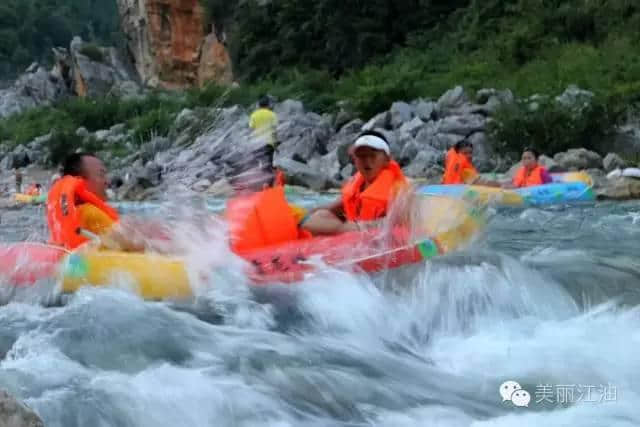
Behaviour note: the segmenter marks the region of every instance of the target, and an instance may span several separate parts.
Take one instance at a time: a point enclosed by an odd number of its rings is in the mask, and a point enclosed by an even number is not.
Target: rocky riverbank
[[[481,173],[512,174],[515,169],[514,160],[496,150],[488,131],[494,112],[504,105],[516,101],[512,92],[484,89],[472,95],[459,86],[448,91],[438,99],[419,99],[408,102],[395,102],[387,110],[365,121],[344,109],[335,114],[318,114],[307,110],[301,102],[292,99],[275,103],[274,109],[279,118],[278,138],[281,143],[275,156],[275,164],[287,174],[288,183],[319,191],[340,187],[354,172],[347,151],[357,135],[363,130],[376,129],[385,133],[390,141],[392,153],[409,177],[429,182],[439,182],[443,169],[443,160],[447,149],[459,141],[468,140],[474,144],[474,163]],[[92,133],[80,127],[75,133],[87,148],[99,147],[98,153],[110,166],[116,197],[121,200],[159,200],[179,194],[225,195],[229,189],[226,179],[237,172],[235,167],[240,159],[250,163],[251,152],[258,146],[248,127],[250,109],[235,106],[228,108],[206,108],[184,109],[175,117],[166,136],[156,136],[141,144],[135,140],[134,131],[122,123]],[[599,154],[585,149],[573,149],[560,153],[545,153],[541,161],[552,172],[588,170],[594,177],[599,195],[604,198],[640,198],[640,192],[633,179],[620,177],[609,180],[604,176],[613,169],[636,166],[614,153]],[[0,147],[0,167],[3,172],[3,181],[13,179],[10,170],[31,165],[46,165],[51,157],[51,133],[10,149]],[[625,138],[627,151],[640,152],[640,131],[635,127],[627,126],[611,137],[614,142]],[[594,95],[572,85],[555,100],[563,106],[586,102]]]

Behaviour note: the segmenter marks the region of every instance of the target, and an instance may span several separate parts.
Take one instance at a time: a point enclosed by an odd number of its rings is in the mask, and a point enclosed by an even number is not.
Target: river
[[[483,236],[470,248],[409,269],[371,278],[331,269],[292,289],[256,296],[249,292],[232,259],[226,254],[229,273],[216,277],[216,283],[200,293],[197,303],[190,306],[141,300],[122,290],[82,289],[61,306],[45,307],[34,301],[12,302],[0,308],[0,385],[35,409],[48,427],[127,426],[393,426],[640,426],[640,359],[636,352],[640,342],[640,202],[606,203],[584,206],[494,210]],[[2,212],[0,236],[4,241],[37,240],[45,236],[42,207],[30,207],[23,210]],[[159,210],[155,205],[124,205],[127,211],[153,215]],[[200,257],[217,257],[214,243],[199,250]],[[519,383],[507,394],[508,380]]]

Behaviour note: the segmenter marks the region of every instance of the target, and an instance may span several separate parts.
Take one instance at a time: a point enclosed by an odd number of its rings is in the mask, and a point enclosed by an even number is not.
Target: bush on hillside
[[[612,102],[596,98],[586,105],[578,107],[566,107],[552,98],[538,98],[534,100],[522,100],[502,107],[497,113],[489,125],[488,132],[496,151],[517,159],[525,146],[533,146],[541,152],[550,155],[570,149],[583,147],[598,152],[603,138],[612,131],[618,121],[622,110]]]
[[[83,45],[81,49],[80,48],[80,53],[86,56],[93,61],[101,63],[105,62],[105,57],[101,49],[97,45],[90,43],[86,43],[88,44]]]

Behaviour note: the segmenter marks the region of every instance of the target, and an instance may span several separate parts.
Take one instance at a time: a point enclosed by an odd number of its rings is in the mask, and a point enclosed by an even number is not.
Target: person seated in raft
[[[118,212],[107,201],[107,193],[108,181],[106,168],[102,161],[93,155],[85,153],[73,153],[65,159],[61,178],[57,179],[47,195],[46,209],[47,221],[50,233],[50,243],[72,250],[77,248],[89,240],[88,236],[84,235],[81,231],[87,231],[102,238],[103,243],[109,242],[118,249],[130,251],[143,251],[146,247],[140,242],[134,242],[131,237],[133,230],[128,230],[120,224]]]
[[[445,171],[442,180],[442,184],[448,185],[455,184],[481,185],[495,187],[501,187],[500,183],[484,179],[479,175],[472,162],[473,152],[473,144],[465,140],[457,143],[447,152],[445,160]]]
[[[306,213],[304,209],[289,204],[285,196],[284,186],[278,184],[278,178],[269,164],[262,168],[246,171],[231,178],[231,184],[234,190],[234,195],[227,200],[225,215],[229,229],[231,250],[240,255],[249,251],[300,239],[311,237],[310,233],[304,231],[297,226]]]
[[[539,152],[531,147],[528,147],[523,150],[522,159],[522,166],[517,171],[513,179],[511,187],[518,188],[534,186],[546,184],[553,182],[552,178],[546,169],[538,163]]]
[[[301,222],[301,227],[315,235],[329,235],[360,230],[364,227],[375,227],[387,214],[391,203],[398,194],[409,185],[399,165],[391,159],[389,143],[383,134],[373,131],[368,131],[361,134],[349,150],[357,172],[343,188],[341,197],[332,204],[315,210]]]

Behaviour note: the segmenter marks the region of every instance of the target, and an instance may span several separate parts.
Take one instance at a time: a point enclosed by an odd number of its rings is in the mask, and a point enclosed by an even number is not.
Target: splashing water
[[[640,340],[638,237],[638,203],[602,204],[591,206],[496,211],[482,239],[468,249],[396,271],[367,276],[328,267],[294,287],[276,286],[253,293],[243,272],[243,261],[232,255],[224,243],[227,229],[206,210],[189,207],[190,219],[178,205],[130,206],[132,210],[168,218],[181,251],[187,255],[189,272],[197,281],[195,301],[182,305],[170,302],[146,302],[123,290],[85,288],[70,296],[64,305],[51,307],[16,301],[0,307],[0,386],[21,398],[38,412],[48,426],[372,426],[537,426],[541,425],[638,426],[640,360],[634,355]],[[25,225],[4,214],[0,232],[7,240],[24,239],[40,226],[38,208],[30,208]],[[499,386],[507,380],[517,381],[532,396],[528,407],[518,407],[500,397]]]

